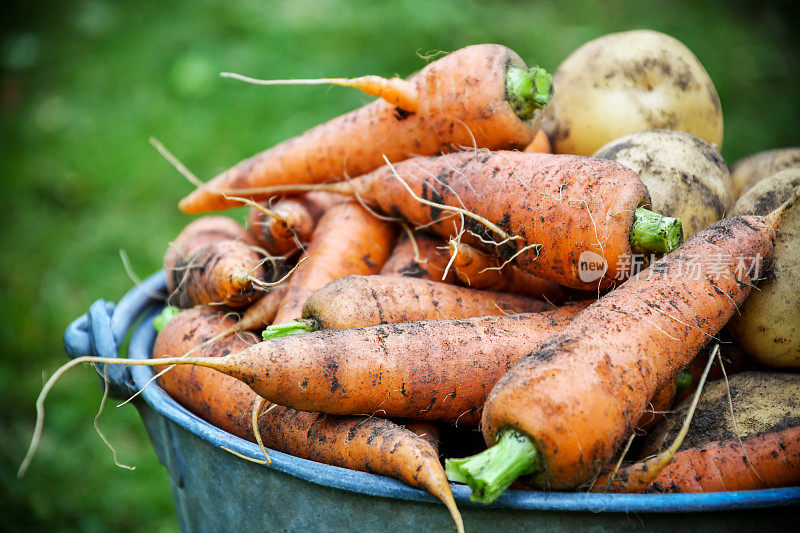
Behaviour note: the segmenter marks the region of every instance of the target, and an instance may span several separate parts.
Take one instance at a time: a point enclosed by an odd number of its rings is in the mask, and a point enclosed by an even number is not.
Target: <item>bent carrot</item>
[[[324,212],[331,207],[346,200],[343,196],[322,192],[310,192],[305,195],[280,199],[272,207],[265,204],[275,216],[270,216],[254,207],[249,211],[247,227],[250,234],[264,250],[273,255],[280,256],[287,256],[295,252],[308,242],[315,226]]]
[[[420,232],[413,232],[413,239],[407,234],[402,234],[385,265],[381,270],[380,275],[399,275],[449,283],[455,283],[455,274],[451,269],[447,270],[448,256],[443,250],[446,246],[441,240]]]
[[[218,193],[230,189],[247,189],[291,183],[318,183],[366,173],[384,164],[383,157],[396,162],[414,154],[431,155],[467,147],[498,149],[523,148],[533,139],[537,118],[536,111],[547,104],[552,90],[549,74],[537,67],[528,69],[516,53],[500,45],[485,44],[466,47],[429,64],[406,81],[398,80],[383,82],[375,78],[349,83],[358,88],[379,88],[370,92],[382,98],[359,109],[336,118],[237,164],[182,200],[179,205],[184,212],[193,214],[237,206]],[[267,194],[247,196],[256,199],[267,199]]]
[[[467,285],[475,288],[517,294],[533,298],[540,298],[553,303],[561,303],[564,299],[564,292],[558,284],[535,276],[524,271],[512,264],[502,264],[498,258],[491,256],[455,239],[449,239],[450,255],[453,259],[452,265],[458,278]]]
[[[754,258],[771,259],[773,244],[773,218],[746,217],[722,220],[694,236],[681,247],[660,260],[590,306],[561,331],[532,350],[498,381],[486,402],[482,422],[485,441],[493,447],[475,457],[448,461],[449,478],[469,482],[476,501],[493,501],[516,478],[525,474],[536,487],[559,489],[575,488],[587,483],[606,468],[644,410],[649,399],[688,364],[702,346],[720,330],[748,294],[757,269],[739,268],[740,264],[754,267]]]
[[[272,404],[258,418],[260,436],[265,444],[271,448],[303,458],[327,464],[390,476],[413,486],[427,490],[446,504],[460,530],[461,519],[438,457],[435,441],[417,436],[413,432],[382,418],[338,417],[299,411]],[[207,368],[183,366],[158,378],[160,386],[181,404],[216,426],[241,438],[255,441],[249,418],[256,395],[243,383]],[[176,353],[186,353],[199,348],[201,354],[213,358],[240,351],[257,342],[252,334],[227,337],[212,344],[205,343],[235,325],[233,319],[206,308],[199,307],[183,312],[167,324],[157,338],[153,353],[154,359]]]
[[[301,316],[302,310],[309,296],[331,281],[349,275],[364,275],[377,273],[390,255],[395,236],[395,231],[393,226],[376,218],[358,204],[352,202],[334,206],[323,215],[314,231],[311,242],[303,256],[308,259],[300,264],[287,282],[286,294],[276,314],[275,323],[283,323]]]

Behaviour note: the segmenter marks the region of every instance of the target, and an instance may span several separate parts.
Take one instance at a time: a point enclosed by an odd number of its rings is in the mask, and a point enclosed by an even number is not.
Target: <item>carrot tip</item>
[[[480,453],[470,457],[459,459],[446,459],[445,470],[449,480],[468,484],[473,491],[470,500],[486,504],[493,503],[518,477],[535,473],[541,470],[541,461],[540,456],[530,438],[514,430],[503,431],[494,445]]]

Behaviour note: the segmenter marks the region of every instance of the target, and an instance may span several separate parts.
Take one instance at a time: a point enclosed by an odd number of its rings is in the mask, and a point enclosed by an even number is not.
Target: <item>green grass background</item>
[[[792,3],[744,2],[508,2],[446,1],[358,2],[308,1],[280,2],[83,0],[70,2],[20,2],[4,7],[0,45],[0,171],[3,200],[0,210],[0,375],[2,438],[0,442],[0,500],[7,530],[174,531],[177,527],[165,470],[157,461],[134,408],[107,408],[100,422],[123,462],[137,466],[135,471],[119,469],[91,426],[101,395],[94,372],[86,369],[69,372],[50,396],[44,440],[27,476],[19,482],[14,475],[33,428],[35,398],[44,377],[65,360],[60,339],[66,326],[97,298],[119,299],[131,286],[118,253],[125,248],[137,273],[144,277],[159,268],[168,242],[188,221],[175,204],[191,187],[148,145],[148,136],[157,136],[201,177],[209,177],[241,159],[371,100],[356,91],[339,88],[260,88],[218,78],[217,72],[230,70],[266,78],[409,74],[425,64],[417,55],[486,41],[507,45],[527,60],[554,70],[569,53],[584,42],[610,32],[638,28],[652,28],[676,36],[695,52],[717,85],[725,116],[724,158],[730,162],[759,150],[799,144],[800,92],[798,46]]]

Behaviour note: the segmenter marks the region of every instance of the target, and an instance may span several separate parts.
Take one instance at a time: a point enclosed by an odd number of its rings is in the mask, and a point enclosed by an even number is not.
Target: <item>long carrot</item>
[[[516,478],[525,474],[536,487],[559,489],[575,488],[587,483],[608,465],[625,439],[633,433],[634,426],[651,397],[688,364],[700,348],[720,330],[751,289],[757,258],[771,259],[775,218],[746,217],[722,220],[694,236],[683,245],[593,304],[557,334],[535,348],[497,382],[485,404],[482,423],[485,440],[492,447],[473,458],[448,460],[448,477],[467,482],[473,489],[474,500],[492,502]]]
[[[357,203],[346,203],[334,206],[323,215],[313,233],[311,242],[304,254],[306,261],[299,265],[288,281],[286,294],[276,314],[275,323],[282,323],[300,317],[306,301],[311,294],[333,280],[350,275],[361,275],[376,274],[390,255],[395,236],[395,230],[393,226],[373,216]]]
[[[524,148],[533,138],[538,110],[547,104],[552,90],[549,73],[536,67],[528,69],[518,55],[503,46],[486,44],[466,47],[429,64],[407,80],[384,80],[374,77],[343,83],[368,91],[382,99],[329,121],[242,162],[215,178],[180,202],[180,208],[190,214],[237,206],[219,194],[220,190],[253,188],[292,183],[319,183],[364,174],[384,164],[383,156],[394,162],[416,155],[430,155],[459,149],[464,146],[493,149]],[[265,200],[269,195],[250,195]]]
[[[309,297],[303,309],[301,321],[285,324],[275,324],[266,329],[268,333],[280,331],[284,335],[300,330],[313,331],[324,329],[346,329],[424,320],[461,319],[474,317],[545,311],[552,308],[547,302],[509,294],[471,289],[434,281],[408,277],[371,275],[373,276],[350,276],[333,281],[315,292]]]
[[[390,256],[380,273],[384,275],[399,275],[449,283],[455,283],[455,272],[451,269],[447,269],[448,255],[444,250],[447,246],[441,239],[433,237],[421,232],[413,232],[413,239],[407,234],[402,234]]]
[[[384,419],[373,417],[338,417],[299,411],[276,405],[266,407],[258,419],[259,432],[263,442],[270,448],[318,462],[395,477],[410,485],[427,490],[446,504],[460,530],[461,519],[439,460],[435,440],[418,437],[413,432]],[[254,435],[249,420],[256,395],[241,382],[207,368],[182,366],[158,378],[160,386],[180,403],[214,425],[239,437],[254,441]],[[207,340],[235,325],[233,319],[206,308],[198,307],[184,312],[171,320],[158,336],[153,352],[154,359],[176,353],[185,353],[199,348],[201,355],[216,357],[240,351],[257,342],[252,334],[230,336],[208,345]]]
[[[252,236],[264,250],[273,255],[280,256],[286,256],[292,254],[308,242],[315,227],[324,212],[331,207],[346,200],[343,196],[320,192],[310,192],[305,195],[280,199],[273,205],[265,204],[274,216],[270,216],[255,208],[251,208],[248,217],[248,230]]]
[[[538,277],[528,273],[513,264],[502,264],[498,258],[491,256],[455,239],[449,241],[450,252],[453,259],[452,265],[457,277],[467,285],[475,288],[523,295],[533,298],[540,298],[553,303],[561,303],[564,299],[564,292],[558,284]]]
[[[496,152],[468,151],[435,157],[419,157],[382,167],[357,179],[313,188],[352,195],[390,215],[401,216],[415,226],[422,226],[446,238],[458,236],[466,243],[488,251],[504,260],[514,259],[514,263],[527,272],[576,289],[595,290],[619,283],[631,275],[632,253],[660,253],[673,250],[682,240],[680,220],[658,215],[643,208],[649,201],[648,192],[638,175],[626,167],[610,161],[577,156],[500,151]],[[280,188],[296,190],[300,185]]]

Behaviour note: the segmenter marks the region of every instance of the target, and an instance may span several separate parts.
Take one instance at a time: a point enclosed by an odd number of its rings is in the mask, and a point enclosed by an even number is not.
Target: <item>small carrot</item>
[[[268,339],[293,333],[297,331],[338,330],[424,320],[463,319],[474,317],[545,311],[554,307],[546,302],[515,295],[471,289],[434,281],[408,277],[371,275],[367,276],[349,276],[332,281],[312,294],[307,300],[302,313],[302,320],[285,324],[277,323],[267,329],[264,338]]]
[[[444,250],[446,246],[442,240],[421,232],[413,232],[411,237],[407,234],[402,234],[390,256],[380,273],[384,275],[399,275],[449,283],[455,283],[455,274],[451,269],[447,270],[448,257]]]
[[[551,144],[547,136],[543,130],[539,129],[536,133],[533,139],[529,145],[525,148],[524,152],[543,153],[553,153]]]
[[[679,248],[598,300],[558,333],[536,347],[497,382],[485,404],[482,425],[485,439],[490,448],[475,457],[448,461],[448,477],[468,482],[477,501],[492,502],[517,477],[528,474],[534,486],[559,490],[578,487],[594,478],[602,469],[607,468],[620,446],[632,433],[637,420],[654,394],[672,380],[724,325],[750,291],[758,260],[772,258],[775,218],[746,217],[722,220],[696,235]],[[740,263],[754,268],[739,268]]]
[[[286,295],[281,303],[274,319],[276,323],[283,323],[300,317],[306,301],[311,294],[333,280],[350,275],[376,274],[383,265],[390,254],[395,237],[395,231],[393,226],[373,216],[358,204],[352,202],[334,206],[323,215],[314,231],[310,244],[303,255],[307,260],[297,267],[287,283]]]
[[[265,268],[263,259],[254,248],[254,244],[243,227],[227,217],[205,217],[190,223],[171,244],[164,259],[164,268],[167,273],[167,288],[169,292],[169,303],[181,308],[187,308],[199,304],[235,308],[246,306],[262,294],[261,289],[266,288],[266,277],[271,281],[280,268],[278,261],[272,262]]]
[[[323,124],[237,164],[182,200],[179,207],[186,213],[193,214],[237,206],[218,193],[227,189],[246,189],[293,183],[319,183],[364,174],[384,164],[383,156],[392,161],[400,161],[412,154],[431,155],[471,147],[494,149],[524,148],[534,137],[539,110],[546,105],[552,93],[551,77],[545,70],[535,67],[528,69],[516,53],[500,45],[485,44],[466,47],[429,64],[407,80],[367,77],[354,80],[322,80],[323,83],[338,83],[365,90],[381,99]]]
[[[558,284],[535,276],[524,271],[512,264],[502,264],[498,258],[491,256],[455,239],[449,239],[450,255],[453,259],[452,265],[457,277],[466,285],[480,289],[518,294],[533,298],[540,298],[553,303],[561,303],[564,299],[564,292]]]
[[[268,202],[263,203],[274,216],[270,216],[254,207],[249,211],[247,227],[250,234],[264,250],[273,255],[280,256],[289,256],[308,242],[315,226],[324,212],[331,207],[346,200],[343,196],[320,192],[310,192],[305,195],[280,199],[275,204],[270,206]]]

